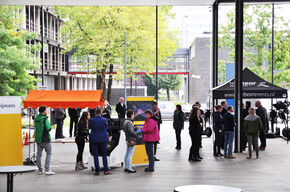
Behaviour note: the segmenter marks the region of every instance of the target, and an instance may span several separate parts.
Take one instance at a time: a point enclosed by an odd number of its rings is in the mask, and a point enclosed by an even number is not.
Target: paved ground
[[[187,125],[182,134],[182,151],[177,151],[174,149],[175,145],[175,138],[172,126],[172,122],[168,121],[163,123],[161,130],[161,143],[159,147],[158,156],[162,161],[156,163],[155,173],[144,173],[144,167],[137,167],[137,174],[128,174],[124,173],[122,168],[113,169],[113,175],[107,176],[102,175],[98,176],[94,176],[90,170],[75,172],[74,167],[76,148],[76,144],[53,144],[53,151],[52,169],[56,172],[56,176],[37,176],[35,172],[16,176],[14,181],[15,192],[19,191],[36,192],[60,191],[65,192],[92,191],[119,191],[117,192],[126,191],[173,191],[174,187],[182,185],[197,184],[202,184],[223,185],[237,187],[242,189],[246,192],[290,192],[290,184],[289,180],[290,176],[290,146],[283,139],[269,139],[267,150],[261,153],[261,158],[258,160],[246,160],[246,153],[238,154],[236,160],[226,160],[222,158],[214,158],[212,155],[212,138],[203,138],[202,155],[205,159],[201,162],[196,163],[187,161],[190,139],[188,134]],[[6,191],[6,176],[0,174],[0,192]],[[88,154],[88,150],[86,147],[86,154],[86,158]],[[27,154],[26,149],[23,150]]]

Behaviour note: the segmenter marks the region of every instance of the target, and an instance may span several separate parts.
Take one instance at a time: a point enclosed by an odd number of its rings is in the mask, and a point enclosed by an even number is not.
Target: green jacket
[[[35,142],[38,143],[42,143],[45,136],[47,141],[51,142],[51,137],[49,133],[50,129],[51,131],[51,126],[48,120],[48,116],[47,116],[42,113],[40,113],[40,114],[36,116],[34,120],[35,130]],[[44,123],[45,125],[46,131],[42,129],[44,129]]]
[[[245,120],[244,123],[244,130],[246,134],[251,135],[255,135],[259,133],[259,132],[262,128],[263,127],[262,124],[261,120],[258,116],[254,115],[249,115],[243,120]]]

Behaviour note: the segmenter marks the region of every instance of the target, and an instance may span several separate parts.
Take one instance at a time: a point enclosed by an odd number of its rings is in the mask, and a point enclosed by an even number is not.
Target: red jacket
[[[150,118],[149,118],[145,120],[145,123],[143,129],[142,127],[143,138],[143,142],[155,142],[160,140],[159,132],[157,123],[154,119]]]

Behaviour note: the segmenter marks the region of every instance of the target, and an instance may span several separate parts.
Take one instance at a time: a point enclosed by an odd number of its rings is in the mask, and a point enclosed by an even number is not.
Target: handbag
[[[129,146],[135,146],[137,141],[136,140],[135,138],[131,138],[133,139],[129,139],[128,142]]]

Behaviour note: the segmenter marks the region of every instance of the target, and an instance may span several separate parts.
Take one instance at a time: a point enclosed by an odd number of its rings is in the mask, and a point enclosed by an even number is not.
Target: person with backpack
[[[50,169],[50,165],[52,153],[51,141],[51,137],[49,133],[51,130],[51,126],[48,120],[47,112],[46,110],[46,106],[42,106],[40,107],[39,108],[39,114],[35,117],[34,121],[35,129],[35,143],[37,143],[37,158],[36,160],[38,168],[38,175],[43,175],[41,174],[45,173],[47,175],[54,175],[55,173]],[[41,162],[43,148],[46,152],[45,169],[45,170],[43,173]]]
[[[261,119],[258,115],[255,114],[255,112],[254,108],[250,108],[249,110],[249,114],[244,120],[244,130],[246,134],[248,143],[248,151],[249,155],[247,158],[247,159],[251,159],[252,157],[252,144],[256,152],[256,158],[259,158],[259,150],[258,143],[259,133],[262,129],[263,127]]]
[[[134,118],[134,111],[130,109],[127,112],[127,119],[124,121],[123,130],[125,134],[126,138],[127,149],[126,152],[124,159],[125,169],[124,171],[128,173],[136,173],[136,170],[132,169],[132,159],[135,148],[135,147],[137,140],[137,135],[135,131],[134,130],[133,120]]]

